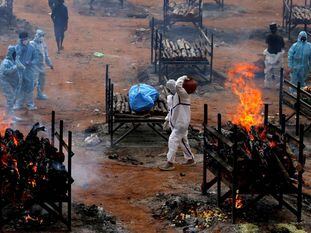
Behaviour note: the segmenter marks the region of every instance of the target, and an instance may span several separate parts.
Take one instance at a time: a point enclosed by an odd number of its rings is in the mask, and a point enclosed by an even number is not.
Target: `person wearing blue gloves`
[[[291,80],[292,83],[296,85],[300,82],[302,88],[303,87],[305,86],[305,82],[307,78],[310,71],[311,65],[311,43],[307,42],[307,34],[305,31],[301,31],[298,36],[298,38],[297,42],[293,44],[289,50],[288,55],[288,64]],[[293,90],[290,91],[293,92]]]
[[[16,59],[26,68],[24,69],[18,68],[18,72],[21,82],[18,87],[17,94],[16,102],[13,109],[17,110],[23,108],[25,104],[28,110],[33,110],[37,109],[34,103],[34,97],[35,77],[36,66],[39,59],[35,49],[29,42],[28,37],[28,32],[21,32],[19,35],[19,43],[15,46],[16,52]]]

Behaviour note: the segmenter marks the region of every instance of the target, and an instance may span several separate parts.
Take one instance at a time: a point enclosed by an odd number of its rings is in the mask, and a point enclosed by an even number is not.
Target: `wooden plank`
[[[206,130],[213,136],[222,141],[222,143],[223,143],[230,147],[230,148],[233,147],[234,143],[233,143],[227,138],[223,135],[221,134],[215,129],[209,126],[206,126]]]

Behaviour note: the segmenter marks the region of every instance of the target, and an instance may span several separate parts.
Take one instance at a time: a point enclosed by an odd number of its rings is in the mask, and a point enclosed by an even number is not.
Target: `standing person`
[[[160,170],[165,171],[169,171],[174,169],[175,157],[179,146],[181,146],[185,157],[186,161],[184,165],[195,165],[194,157],[191,151],[187,137],[188,133],[188,128],[190,123],[191,117],[190,104],[191,102],[190,97],[190,93],[187,93],[183,86],[185,80],[188,80],[187,76],[182,76],[177,80],[175,85],[176,93],[170,97],[169,103],[171,102],[168,119],[170,127],[172,131],[170,135],[168,144],[169,150],[167,154],[167,161],[165,165],[159,167]],[[168,81],[171,82],[171,80]]]
[[[14,108],[15,110],[23,108],[26,103],[26,105],[28,110],[33,110],[37,109],[34,103],[34,97],[33,95],[35,83],[35,74],[36,64],[38,64],[38,57],[34,48],[29,42],[28,37],[28,32],[21,32],[19,35],[19,41],[15,48],[16,50],[16,59],[26,68],[24,69],[18,68],[18,73],[21,79],[21,83],[18,88],[16,102]]]
[[[285,45],[283,37],[277,34],[277,24],[275,23],[271,23],[270,26],[270,32],[271,32],[266,38],[266,43],[268,46],[268,48],[264,50],[263,54],[265,55],[265,71],[264,69],[265,77],[264,84],[265,88],[272,88],[273,86],[274,81],[276,81],[275,85],[279,83],[280,75],[280,71],[283,66],[283,62],[284,48]]]
[[[305,31],[301,31],[298,36],[298,38],[297,42],[293,44],[289,50],[288,55],[288,64],[291,80],[292,83],[296,85],[300,82],[302,88],[303,87],[305,86],[305,82],[311,69],[311,43],[307,42],[307,34]]]
[[[48,0],[48,3],[51,10],[53,10],[53,9],[57,4],[58,0]]]
[[[45,100],[49,98],[43,93],[45,85],[46,79],[45,68],[45,64],[51,68],[53,70],[53,66],[50,58],[48,54],[48,49],[44,39],[45,34],[43,30],[39,29],[38,28],[35,35],[34,40],[30,41],[30,43],[36,50],[36,52],[38,56],[38,63],[36,66],[36,73],[35,81],[37,85],[37,99],[41,100]]]
[[[22,70],[26,68],[20,63],[16,63],[16,55],[15,46],[10,46],[9,45],[7,54],[5,58],[1,63],[0,68],[0,86],[3,93],[6,98],[7,103],[6,104],[6,116],[9,117],[13,117],[13,121],[18,121],[22,119],[15,116],[14,117],[14,113],[13,108],[16,96],[16,93],[19,81],[18,72],[18,68],[22,69]]]
[[[54,29],[55,37],[57,45],[58,51],[57,53],[59,53],[61,52],[59,51],[64,49],[63,44],[65,31],[67,30],[68,26],[68,10],[66,6],[64,4],[64,0],[58,0],[58,2],[53,9],[52,12],[51,18],[52,18],[54,25]]]

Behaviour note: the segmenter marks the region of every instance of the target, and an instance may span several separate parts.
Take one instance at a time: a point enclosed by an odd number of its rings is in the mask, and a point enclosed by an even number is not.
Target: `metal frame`
[[[297,137],[299,134],[300,126],[299,128],[301,117],[302,117],[306,118],[309,122],[311,121],[311,105],[307,103],[303,100],[303,97],[308,97],[311,101],[311,94],[301,89],[301,85],[299,81],[297,86],[292,83],[284,78],[284,71],[282,67],[281,71],[280,78],[279,103],[279,122],[281,122],[281,117],[283,114],[283,105],[285,105],[294,110],[285,120],[285,122],[289,121],[291,119],[295,116],[296,117],[295,122],[295,132]],[[304,131],[306,132],[311,130],[311,123],[310,123],[309,124]],[[287,88],[294,90],[292,94]]]
[[[204,130],[204,146],[203,169],[203,176],[202,191],[203,195],[206,195],[208,190],[217,183],[217,203],[220,208],[227,198],[232,198],[232,222],[235,223],[239,209],[236,208],[236,202],[238,186],[238,175],[239,163],[237,160],[237,142],[232,142],[221,134],[221,114],[218,114],[217,125],[216,129],[208,125],[208,105],[204,104],[204,120],[203,124]],[[249,204],[244,207],[243,209],[251,207],[264,197],[269,195],[279,202],[279,207],[285,206],[289,210],[297,217],[297,221],[301,222],[302,204],[302,171],[298,171],[298,187],[293,187],[292,193],[281,188],[278,193],[268,190],[262,191],[264,190],[244,190],[239,194],[252,195],[253,198]],[[265,108],[265,113],[264,124],[269,125],[269,127],[273,127],[281,133],[286,143],[290,141],[298,145],[299,153],[298,160],[301,164],[305,164],[304,151],[304,126],[300,124],[300,133],[299,138],[294,137],[287,133],[285,129],[285,115],[282,116],[282,121],[281,128],[273,125],[268,122],[268,106],[266,103]],[[224,146],[232,148],[234,159],[233,166],[229,165],[222,158],[221,151],[220,149]],[[218,141],[218,153],[213,152],[208,149],[208,141],[207,136],[211,136]],[[283,194],[297,194],[296,208],[289,204],[284,198]],[[207,175],[208,169],[215,177],[209,181],[207,179]],[[222,183],[230,189],[226,193],[222,194]],[[209,161],[213,161],[217,168],[211,165]]]
[[[293,5],[293,0],[283,0],[283,4],[282,25],[283,29],[285,27],[286,32],[288,33],[288,38],[290,41],[291,37],[291,33],[294,28],[298,25],[304,25],[304,29],[306,32],[308,28],[307,25],[311,24],[311,21],[310,21],[306,19],[302,20],[294,18],[293,15],[293,7],[296,5]],[[311,8],[311,0],[305,0],[304,8],[305,7]]]
[[[169,14],[169,4],[170,0],[164,0],[163,3],[163,11],[164,27],[166,28],[172,24],[176,23],[177,22],[191,22],[196,25],[197,23],[201,28],[203,25],[203,11],[202,6],[203,8],[203,0],[185,0],[188,4],[189,6],[194,3],[197,2],[199,3],[199,14],[197,17],[193,17],[179,16],[181,17],[174,16]]]
[[[74,181],[72,178],[72,158],[74,154],[72,150],[72,132],[68,130],[68,138],[66,143],[63,138],[64,134],[64,124],[63,120],[60,120],[59,125],[59,131],[56,131],[55,126],[56,125],[55,118],[55,111],[52,111],[51,116],[51,143],[54,147],[56,140],[58,140],[58,151],[63,152],[64,148],[67,152],[67,167],[68,171],[67,190],[67,195],[62,199],[48,200],[43,197],[39,200],[34,203],[39,205],[57,219],[66,225],[69,231],[71,231],[72,220],[71,216],[72,216],[71,212],[72,206],[72,191],[71,186]],[[67,217],[63,212],[63,204],[67,204]],[[0,222],[2,221],[1,210],[4,206],[0,207]],[[0,230],[1,232],[1,227]]]
[[[167,59],[162,56],[163,50],[163,35],[155,26],[154,18],[152,18],[151,23],[151,63],[154,64],[154,71],[159,74],[160,83],[163,79],[164,75],[169,78],[171,73],[176,73],[176,70],[179,70],[181,66],[187,68],[185,69],[191,73],[193,73],[195,70],[198,75],[204,79],[206,79],[205,74],[209,65],[209,81],[213,81],[213,68],[214,46],[214,38],[213,33],[210,40],[207,34],[207,30],[204,30],[200,27],[196,27],[200,32],[202,36],[202,40],[210,47],[210,51],[208,51],[208,57],[200,59],[193,60],[183,59]],[[203,69],[201,68],[203,65]]]
[[[168,137],[161,132],[163,123],[165,122],[165,116],[161,115],[162,116],[152,116],[149,114],[144,115],[128,114],[120,114],[114,112],[114,105],[113,101],[114,93],[114,85],[112,81],[109,77],[109,65],[106,65],[106,71],[105,80],[106,86],[105,93],[106,99],[105,98],[106,115],[106,122],[108,125],[108,132],[110,136],[111,148],[119,143],[139,127],[143,125],[147,125],[150,128],[162,138],[166,141],[168,141]],[[131,129],[123,133],[119,138],[115,139],[114,137],[115,133],[119,130],[124,126],[129,124],[131,125]]]

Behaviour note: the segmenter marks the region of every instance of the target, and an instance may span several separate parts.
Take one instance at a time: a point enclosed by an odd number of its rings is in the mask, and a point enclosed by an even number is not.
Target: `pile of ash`
[[[153,214],[154,218],[164,220],[168,220],[173,227],[180,228],[185,232],[199,232],[204,230],[206,231],[210,228],[216,224],[220,222],[227,222],[228,219],[228,215],[215,206],[212,202],[207,202],[207,199],[203,198],[199,198],[191,197],[184,195],[170,194],[166,195],[162,194],[158,194],[154,201],[158,203],[157,207],[153,209]]]
[[[72,203],[72,232],[85,232],[94,233],[98,232],[113,233],[124,233],[126,232],[117,222],[115,217],[109,214],[100,206],[93,205],[89,206],[84,204],[78,203]],[[35,221],[34,214],[30,219],[27,225],[19,223],[14,223],[12,222],[1,227],[0,232],[14,232],[19,232],[23,231],[32,232],[63,232],[67,229],[65,225],[59,222],[56,222],[54,218],[47,212],[43,213],[41,212],[40,214],[44,220],[44,224],[40,224]]]

